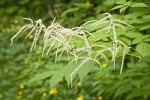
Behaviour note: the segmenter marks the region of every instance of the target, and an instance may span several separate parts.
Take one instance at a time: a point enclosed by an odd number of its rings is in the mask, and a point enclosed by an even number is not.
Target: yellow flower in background
[[[33,39],[33,35],[29,35],[28,39],[29,37],[29,39]]]
[[[8,74],[9,72],[9,70],[8,69],[4,69],[4,74]]]
[[[28,64],[28,61],[26,60],[25,59],[24,64]]]
[[[78,82],[77,85],[79,88],[81,86],[81,82]]]
[[[6,32],[10,32],[10,28],[8,28],[7,27]]]
[[[16,99],[19,100],[23,97],[21,96],[17,96]]]
[[[49,92],[51,94],[56,94],[58,92],[56,88],[52,88]]]
[[[31,64],[28,66],[32,68],[33,66],[33,64]]]
[[[15,22],[13,23],[18,24],[18,20],[17,19],[13,21]]]
[[[102,100],[102,96],[100,96],[99,95],[98,100]]]
[[[39,50],[42,50],[42,46],[41,47],[40,45]]]
[[[20,91],[19,90],[18,95],[22,95],[22,91]]]
[[[7,31],[3,28],[0,30],[3,32]]]
[[[3,22],[7,22],[8,21],[7,17],[4,17],[3,20]]]
[[[108,64],[102,64],[103,69],[104,68],[108,67]]]
[[[62,82],[63,82],[63,78],[59,81]]]
[[[21,26],[17,26],[16,30],[17,28],[18,32],[21,28]]]
[[[100,56],[100,59],[103,59],[103,56]]]
[[[46,92],[42,92],[44,93],[41,95],[45,97],[47,95]]]
[[[85,99],[81,96],[80,96],[76,99],[79,100],[83,100]]]
[[[25,86],[22,84],[21,86],[20,84],[20,89],[24,89]]]

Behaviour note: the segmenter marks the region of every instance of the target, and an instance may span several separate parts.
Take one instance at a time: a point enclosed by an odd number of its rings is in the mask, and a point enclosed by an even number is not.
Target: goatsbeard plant
[[[26,39],[31,33],[34,33],[34,38],[31,46],[30,51],[35,50],[39,35],[43,35],[43,50],[42,55],[43,57],[47,57],[50,51],[55,50],[55,61],[56,61],[60,58],[63,53],[65,53],[68,55],[68,59],[72,59],[71,60],[76,62],[76,68],[71,74],[71,84],[72,82],[72,78],[75,73],[88,61],[92,61],[96,63],[101,67],[101,61],[99,60],[99,56],[102,56],[107,62],[109,58],[107,54],[109,53],[114,64],[114,69],[115,67],[115,62],[117,54],[120,52],[122,53],[122,59],[120,67],[120,74],[121,74],[123,67],[124,63],[125,55],[128,50],[128,46],[122,41],[118,39],[118,34],[116,30],[119,29],[124,30],[128,29],[125,27],[129,27],[133,28],[134,27],[121,20],[115,19],[111,14],[107,13],[105,13],[103,18],[99,20],[92,20],[85,23],[78,27],[70,28],[65,28],[58,23],[54,19],[50,26],[47,27],[43,24],[41,19],[34,21],[29,18],[24,18],[24,19],[29,21],[32,23],[24,25],[11,39],[11,44],[12,46],[14,40],[19,34],[31,29],[31,30],[28,35],[27,33]],[[85,28],[87,26],[91,24],[91,28],[95,29],[95,33],[99,34],[104,31],[106,35],[111,34],[113,34],[109,38],[108,36],[110,45],[109,46],[104,44],[105,43],[97,42],[91,42],[88,37],[96,37],[92,34],[93,33]],[[77,40],[81,41],[83,45],[78,46]],[[40,34],[43,33],[45,34]]]

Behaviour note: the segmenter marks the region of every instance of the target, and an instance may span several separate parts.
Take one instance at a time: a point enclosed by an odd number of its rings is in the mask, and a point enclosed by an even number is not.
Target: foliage
[[[116,1],[116,4],[119,4],[110,10],[121,9],[119,11],[120,13],[124,13],[127,8],[130,7],[149,7],[147,5],[141,2],[135,3],[137,2],[132,2],[132,0],[128,1],[124,0],[120,0]]]
[[[44,31],[44,43],[42,55],[44,56],[45,50],[47,49],[46,57],[48,55],[50,51],[55,53],[55,62],[59,59],[64,52],[66,52],[68,56],[68,60],[70,55],[73,55],[73,60],[71,57],[71,61],[76,61],[77,67],[71,74],[71,81],[72,83],[72,78],[75,73],[80,70],[81,67],[87,62],[91,60],[92,61],[96,62],[101,68],[101,62],[97,58],[98,56],[102,56],[104,57],[106,61],[108,61],[105,52],[109,51],[111,53],[112,59],[114,62],[114,69],[115,67],[115,60],[118,53],[122,48],[124,49],[120,73],[121,74],[123,66],[125,56],[127,49],[127,48],[126,44],[122,41],[118,39],[117,27],[125,30],[125,27],[122,25],[128,25],[126,26],[132,27],[132,26],[120,20],[114,19],[113,18],[109,13],[105,13],[107,16],[99,20],[95,20],[89,21],[85,23],[79,27],[77,27],[70,29],[62,27],[60,24],[52,22],[50,26],[46,27],[42,22],[41,19],[35,21],[35,26],[33,21],[32,20],[28,18],[23,18],[31,22],[31,24],[27,24],[22,27],[11,39],[11,46],[13,43],[13,41],[19,34],[24,32],[31,28],[31,30],[27,36],[26,35],[26,39],[29,35],[35,31],[33,42],[31,47],[30,52],[34,49],[35,50],[36,49],[36,45],[38,38],[42,31],[43,33]],[[97,37],[101,37],[96,34],[104,34],[102,33],[107,31],[106,35],[105,33],[103,37],[108,39],[111,34],[113,36],[112,43],[109,39],[110,43],[106,41],[105,45],[101,42],[99,43],[94,41],[97,41],[97,38],[95,38],[95,34]],[[84,27],[90,23],[93,22],[90,26],[95,28],[94,33],[90,33],[90,32],[84,29]],[[64,72],[61,70],[57,72],[55,77],[60,77],[59,76],[59,72],[60,73]],[[90,45],[88,40],[91,40],[91,35],[93,38],[93,41],[90,41]],[[81,61],[79,60],[82,59],[80,64],[78,65],[77,63]],[[57,84],[60,79],[60,78],[57,78]],[[81,45],[83,46],[78,46],[79,43],[83,44]],[[111,45],[108,48],[107,45]],[[52,84],[56,83],[52,81]],[[86,36],[90,35],[89,38]],[[61,75],[60,74],[62,79],[63,75]],[[53,80],[56,81],[56,78]],[[78,40],[78,41],[75,40],[79,39]]]
[[[135,99],[146,100],[150,99],[149,80],[150,73],[149,68],[150,63],[149,61],[150,57],[149,53],[150,45],[149,46],[150,38],[149,31],[150,25],[150,15],[148,6],[150,2],[147,0],[142,1],[138,0],[137,1],[113,0],[94,1],[90,0],[85,2],[84,0],[72,0],[74,1],[66,0],[62,1],[58,0],[53,1],[41,0],[43,1],[37,0],[36,2],[27,0],[12,2],[9,0],[2,0],[0,4],[4,8],[0,8],[0,13],[4,17],[0,20],[2,24],[1,23],[0,42],[1,40],[0,49],[0,65],[1,63],[0,77],[1,81],[0,86],[0,99],[8,100],[12,99],[25,100],[31,99],[44,100],[50,99],[55,100],[60,99],[97,100],[108,99],[115,100],[126,99],[133,100]],[[25,33],[20,33],[19,38],[15,38],[15,44],[9,47],[10,39],[25,23],[21,21],[22,17],[32,17],[32,19],[37,19],[41,18],[46,27],[50,25],[49,20],[53,20],[55,16],[57,17],[51,26],[61,24],[59,32],[63,29],[72,30],[82,29],[89,32],[85,32],[90,47],[97,44],[113,48],[112,44],[114,41],[112,28],[108,34],[107,30],[99,31],[100,30],[109,25],[110,24],[95,24],[93,29],[93,23],[101,22],[99,19],[108,17],[101,14],[108,12],[113,15],[113,19],[121,20],[122,22],[126,22],[134,26],[134,30],[125,26],[125,30],[120,29],[121,25],[116,29],[117,35],[117,39],[123,42],[128,47],[124,61],[124,68],[120,76],[119,72],[122,60],[122,54],[125,49],[122,44],[118,44],[121,48],[116,56],[115,65],[116,69],[114,70],[110,52],[105,52],[104,55],[98,55],[96,59],[101,63],[101,68],[95,63],[89,61],[82,66],[78,71],[73,74],[72,88],[70,88],[71,77],[70,76],[73,71],[77,68],[75,61],[71,61],[68,59],[67,52],[62,54],[56,61],[56,56],[57,46],[60,46],[57,57],[63,51],[76,52],[77,48],[63,50],[61,47],[66,46],[67,48],[67,42],[63,42],[61,38],[57,37],[60,41],[65,43],[59,45],[55,44],[52,49],[48,52],[47,57],[42,58],[43,51],[41,46],[44,42],[42,37],[39,36],[35,52],[31,53],[28,52],[32,42],[34,47],[36,42],[34,35],[30,34],[25,41],[24,39]],[[87,47],[84,40],[77,38],[85,36],[80,34],[73,37],[74,47],[80,48]],[[78,50],[81,51],[75,54],[79,57],[88,56],[87,52]],[[89,21],[90,20],[97,20],[86,24],[81,27],[73,29],[69,27],[73,27],[78,26]],[[94,47],[96,48],[92,48],[93,51],[101,51],[105,48]],[[83,59],[78,61],[78,67],[85,60]],[[70,59],[74,59],[76,56],[72,56],[68,53],[70,55]],[[110,17],[104,21],[110,21]],[[48,48],[44,52],[46,55]],[[95,53],[91,57],[95,58]],[[117,13],[123,14],[121,16]],[[51,36],[56,36],[52,34]],[[105,55],[107,57],[106,61]]]
[[[143,99],[147,100],[150,94],[149,89],[149,85],[144,85],[149,83],[146,83],[150,81],[147,76],[150,74],[149,71],[149,63],[144,61],[143,61],[136,63],[135,62],[133,59],[132,62],[128,62],[127,64],[128,70],[124,71],[122,75],[116,75],[116,71],[114,72],[112,68],[110,68],[112,66],[109,66],[108,70],[104,69],[102,69],[103,73],[101,72],[96,73],[95,78],[98,81],[95,81],[94,86],[95,87],[93,91],[94,92],[98,94],[96,95],[103,95],[103,98],[108,99],[111,97],[114,99],[119,99],[117,100],[124,99],[138,99],[142,100]],[[108,74],[108,72],[114,73],[112,74]],[[117,81],[112,81],[112,80],[116,80]],[[117,92],[112,92],[115,91]],[[97,69],[96,70],[97,72]],[[102,76],[104,77],[101,77]]]

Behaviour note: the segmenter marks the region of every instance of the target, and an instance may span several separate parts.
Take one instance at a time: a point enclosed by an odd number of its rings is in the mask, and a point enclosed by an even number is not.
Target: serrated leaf
[[[131,40],[128,38],[124,37],[120,37],[120,39],[124,42],[129,45],[131,45]]]
[[[127,97],[127,99],[131,99],[142,95],[142,93],[141,89],[135,89],[134,91],[130,93]]]
[[[12,6],[8,7],[5,9],[5,11],[7,14],[11,14],[15,12],[16,10],[17,12],[18,6],[14,6],[10,7]]]
[[[129,91],[133,88],[132,87],[130,84],[125,84],[121,86],[117,89],[117,90],[114,97],[116,97]]]
[[[120,12],[120,14],[124,12],[127,8],[126,6],[124,7],[119,10]]]
[[[130,38],[134,38],[143,37],[141,36],[143,35],[138,32],[130,31],[124,34],[124,35]]]
[[[147,100],[147,99],[150,94],[150,90],[149,89],[145,89],[144,91],[143,89],[143,96],[145,100]]]
[[[138,88],[140,87],[143,82],[143,80],[138,79],[134,79],[136,80],[133,80],[132,85]],[[137,68],[138,68],[138,67],[137,66]]]
[[[126,0],[117,0],[116,3],[117,4],[122,4],[126,3]]]
[[[125,19],[136,19],[144,14],[142,13],[144,12],[134,12],[127,14],[123,16]]]
[[[106,90],[105,86],[103,84],[103,87],[102,85],[100,89],[99,87],[99,90],[97,94],[98,95],[102,95]]]
[[[75,71],[75,66],[76,66],[75,62],[71,61],[73,62],[69,62],[66,67],[65,70],[65,80],[67,81],[68,87],[70,85],[71,81],[71,76],[70,76],[73,71],[74,69]],[[73,76],[73,77],[74,78],[76,75]]]
[[[110,10],[113,10],[118,9],[123,7],[123,5],[118,5],[114,7]]]
[[[107,90],[107,92],[116,91],[118,88],[119,87],[124,83],[125,83],[125,80],[121,80],[117,82],[118,83],[114,82],[110,83],[112,84],[111,87],[110,86]],[[126,82],[127,84],[127,81]]]
[[[62,16],[64,16],[69,13],[78,11],[80,8],[78,7],[74,7],[76,8],[71,8],[62,13]]]
[[[150,38],[146,38],[148,39],[144,39],[145,42],[150,42]]]
[[[142,24],[146,22],[144,20],[139,18],[140,19],[133,18],[135,19],[131,19],[127,21],[131,24]]]
[[[150,85],[145,85],[147,86],[143,87],[143,96],[145,100],[147,100],[147,99],[150,94],[149,90],[150,92]]]
[[[101,85],[97,85],[99,86],[93,86],[96,87],[92,89],[91,93],[92,93],[96,92],[97,94],[97,90],[98,91],[104,86]],[[98,84],[99,84],[99,83],[98,82]]]
[[[143,38],[139,38],[141,37],[134,39],[132,42],[132,44],[138,44],[142,42],[143,40]]]
[[[52,89],[64,76],[64,69],[62,68],[58,70],[57,70],[53,75],[50,80],[50,85]]]
[[[143,43],[143,42],[139,44],[136,46],[137,53],[138,52],[139,53],[144,57],[150,55],[149,51],[150,53],[150,45],[147,43]]]
[[[78,72],[79,77],[81,81],[82,81],[85,76],[91,71],[94,66],[94,64],[93,63],[89,61],[90,62],[85,63],[80,69]]]
[[[35,78],[34,76],[31,80],[30,79],[28,83],[29,83],[37,81],[50,77],[54,72],[55,71],[45,71],[47,72],[40,73],[36,75],[35,74]]]
[[[108,41],[108,38],[103,38],[102,41]]]
[[[132,7],[150,7],[146,5],[147,4],[141,3],[135,3],[130,6]]]
[[[93,36],[90,36],[88,38],[89,41],[97,41],[107,37],[109,34],[107,34],[107,30],[99,32],[98,31],[97,32],[94,32],[92,33]],[[95,36],[93,37],[93,36]]]
[[[81,9],[87,9],[93,6],[91,5],[93,4],[91,4],[87,2],[88,3],[76,3],[75,6],[77,6]]]
[[[142,24],[139,28],[140,31],[148,29],[150,29],[150,24],[148,23],[144,24]]]

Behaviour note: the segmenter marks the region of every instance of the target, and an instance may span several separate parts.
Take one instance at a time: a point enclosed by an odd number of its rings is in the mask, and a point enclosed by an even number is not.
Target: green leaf
[[[150,94],[149,90],[150,92],[150,85],[145,85],[147,86],[143,87],[143,96],[145,100],[147,100],[147,99]]]
[[[135,89],[134,91],[130,93],[127,97],[127,99],[131,99],[142,95],[142,93],[141,89]]]
[[[15,12],[18,8],[18,6],[13,6],[11,7],[11,6],[9,7],[4,11],[8,14],[16,13]]]
[[[123,16],[125,19],[136,19],[144,14],[142,13],[144,12],[135,11],[137,12],[132,12]]]
[[[125,85],[121,85],[117,90],[115,94],[115,98],[116,97],[127,92],[131,90],[132,88],[131,84],[123,84]]]
[[[126,0],[117,0],[116,3],[117,4],[122,4],[126,3]]]
[[[119,37],[119,39],[120,39],[124,42],[129,45],[131,45],[131,40],[129,38],[123,37]]]
[[[141,37],[134,39],[132,42],[132,44],[137,44],[142,42],[143,40],[143,38],[139,38]]]
[[[89,36],[89,38],[88,39],[89,41],[97,41],[106,38],[109,35],[111,34],[107,34],[107,30],[99,32],[98,31],[97,32],[94,32],[92,33],[93,36]],[[93,37],[93,36],[95,36]]]
[[[88,1],[87,3],[77,3],[74,5],[82,9],[87,9],[91,7],[92,7],[92,3],[91,5]]]
[[[62,16],[64,16],[68,14],[69,13],[75,12],[79,10],[81,8],[76,7],[75,8],[71,8],[62,13]]]
[[[133,91],[133,93],[132,91],[130,95],[128,95],[127,99],[131,99],[136,97],[143,96],[145,100],[147,100],[148,95],[149,97],[150,91],[149,93],[150,90],[148,85],[148,88],[142,87],[143,88],[138,88]],[[140,99],[140,98],[139,97],[139,99]]]
[[[64,76],[64,69],[62,68],[58,70],[53,74],[53,75],[50,80],[50,84],[51,88],[55,86]]]
[[[68,87],[70,85],[71,81],[71,74],[73,71],[74,69],[75,71],[75,66],[76,66],[75,62],[71,61],[72,62],[69,62],[65,68],[65,80],[67,81]],[[76,75],[73,75],[73,79],[72,77],[73,80]]]
[[[120,12],[120,14],[124,12],[127,8],[126,6],[124,7],[119,10]]]
[[[138,52],[139,53],[144,57],[150,55],[149,51],[150,53],[150,45],[147,43],[143,43],[143,42],[139,44],[136,46],[137,53]]]
[[[85,63],[80,69],[78,72],[79,77],[81,81],[82,81],[85,76],[93,69],[91,68],[95,66],[94,65],[93,63],[89,61],[90,62]]]
[[[29,3],[31,1],[27,0],[23,0],[19,2],[20,4],[24,5]]]
[[[141,3],[135,3],[130,6],[132,7],[150,7],[146,5],[147,4]]]
[[[133,79],[132,85],[136,87],[137,88],[138,88],[142,85],[143,81],[144,80],[137,79]],[[135,65],[134,64],[134,66],[135,66]],[[138,68],[138,67],[137,66],[137,68]]]
[[[34,77],[30,80],[28,80],[30,81],[26,83],[29,83],[37,81],[50,77],[54,72],[55,71],[47,71],[45,72],[34,75],[36,76]]]
[[[105,86],[101,86],[103,87],[99,88],[99,90],[97,94],[97,95],[101,95],[106,91],[106,87]]]
[[[144,23],[146,24],[142,24],[139,28],[140,31],[148,29],[150,29],[150,23]]]
[[[143,96],[145,100],[147,100],[147,99],[150,94],[150,89],[147,89],[143,90]]]
[[[148,39],[144,39],[145,42],[150,42],[150,38],[146,38]]]
[[[126,22],[129,22],[131,24],[141,24],[145,23],[144,20],[139,18],[140,19],[134,18],[132,19],[130,19]]]
[[[130,38],[137,38],[140,37],[138,38],[143,37],[141,36],[143,35],[138,32],[130,31],[124,34],[124,35]]]
[[[119,5],[114,7],[110,10],[113,10],[118,9],[123,7],[123,5]]]

